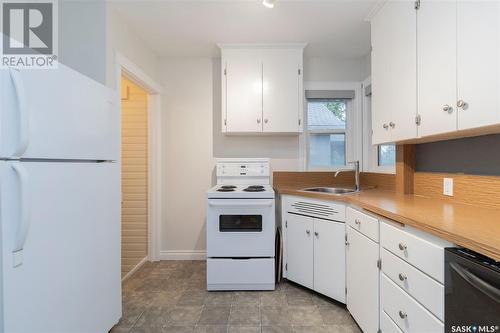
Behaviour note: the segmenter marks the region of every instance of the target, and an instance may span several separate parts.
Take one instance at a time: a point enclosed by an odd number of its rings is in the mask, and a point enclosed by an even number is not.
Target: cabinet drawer
[[[319,218],[336,221],[345,222],[346,209],[345,205],[335,203],[330,201],[318,200],[313,200],[301,197],[294,197],[289,197],[285,206],[286,212],[307,216]]]
[[[380,241],[379,240],[379,221],[375,218],[352,208],[348,207],[346,210],[346,221],[353,229],[357,230],[363,234],[376,242]]]
[[[445,241],[412,228],[408,227],[400,227],[386,222],[382,222],[380,228],[380,242],[383,247],[402,259],[411,264],[443,284],[444,282],[444,247],[451,246],[451,244]]]
[[[381,312],[380,323],[380,331],[383,333],[404,333],[401,330],[387,314],[383,311]]]
[[[433,333],[444,332],[444,324],[421,305],[413,299],[394,283],[384,274],[382,274],[380,283],[381,293],[381,307],[403,332],[408,333],[420,333],[424,332],[429,333]]]
[[[444,286],[407,263],[383,248],[381,251],[382,266],[382,270],[385,274],[388,277],[401,288],[405,290],[408,294],[412,296],[426,308],[435,315],[442,321],[444,321]]]
[[[275,265],[275,260],[270,258],[248,259],[219,259],[207,259],[207,290],[274,290],[275,275],[274,271]]]

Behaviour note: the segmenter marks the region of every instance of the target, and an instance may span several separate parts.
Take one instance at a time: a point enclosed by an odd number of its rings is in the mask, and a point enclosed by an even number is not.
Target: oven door
[[[213,258],[231,258],[240,257],[244,258],[257,257],[274,257],[275,247],[275,205],[273,199],[209,199],[207,211],[207,256]]]

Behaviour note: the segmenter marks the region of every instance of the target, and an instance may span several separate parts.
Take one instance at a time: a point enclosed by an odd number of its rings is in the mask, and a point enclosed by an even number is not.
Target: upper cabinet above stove
[[[250,45],[239,45],[220,45],[222,52],[222,132],[234,134],[267,133],[298,133],[302,131],[303,87],[303,50],[306,44]]]
[[[418,0],[414,1],[387,1],[371,19],[372,30],[372,124],[374,144],[403,141],[427,141],[500,132],[500,1],[477,0],[445,1]]]

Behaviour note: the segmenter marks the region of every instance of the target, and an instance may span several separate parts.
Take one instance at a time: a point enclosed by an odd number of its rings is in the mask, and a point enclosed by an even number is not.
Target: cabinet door
[[[299,82],[303,77],[298,73],[301,68],[302,50],[277,49],[266,51],[263,61],[263,132],[299,132],[299,115],[301,111],[299,107],[302,103],[302,96]]]
[[[422,1],[420,8],[417,12],[418,58],[418,111],[422,118],[419,128],[419,136],[425,136],[455,131],[457,127],[456,98],[456,48],[456,1]]]
[[[296,215],[287,213],[287,226],[286,230],[287,244],[287,278],[290,280],[309,288],[313,289],[313,218]]]
[[[347,229],[346,263],[347,295],[347,308],[362,330],[367,333],[372,332],[377,332],[379,325],[379,271],[377,265],[377,261],[379,258],[379,245],[349,226]]]
[[[458,126],[459,130],[495,124],[500,123],[500,1],[469,1],[459,1],[457,5],[457,58],[457,85],[458,99],[468,103],[463,107],[458,107]]]
[[[227,50],[223,56],[223,70],[226,69],[225,82],[225,106],[225,119],[227,132],[262,132],[262,62],[259,54],[251,52],[250,50]]]
[[[416,12],[412,1],[388,1],[372,20],[372,93],[373,137],[372,141],[374,144],[415,138],[417,134],[417,127],[415,123],[415,118],[417,114],[416,85],[417,65],[416,54]]]
[[[387,36],[387,32],[390,27],[390,20],[386,19],[384,11],[386,4],[371,22],[371,29],[372,51],[371,55],[372,67],[372,132],[372,144],[386,143],[391,141],[390,137],[389,124],[391,117],[390,103],[392,96],[392,91],[391,79],[389,74],[390,62],[388,61],[390,54],[388,47],[391,42]]]
[[[345,304],[345,223],[336,222],[318,219],[314,219],[314,290],[318,292],[334,299]]]

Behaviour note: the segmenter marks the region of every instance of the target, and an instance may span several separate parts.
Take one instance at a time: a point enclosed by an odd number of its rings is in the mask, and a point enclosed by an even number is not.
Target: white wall
[[[162,96],[163,122],[163,135],[162,139],[163,155],[163,192],[162,196],[163,208],[161,247],[160,255],[161,259],[183,257],[183,251],[191,252],[198,250],[204,251],[206,247],[205,236],[205,216],[206,196],[205,192],[213,182],[213,170],[215,165],[213,155],[212,115],[213,103],[212,60],[208,58],[171,58],[163,60],[160,72],[162,76],[162,83],[164,92]]]
[[[58,20],[59,56],[58,58],[60,62],[101,83],[106,85],[106,34],[102,32],[106,31],[106,4],[104,0],[60,0],[58,3]]]
[[[299,136],[230,136],[221,134],[221,108],[220,59],[200,58],[162,58],[160,67],[161,81],[164,91],[162,98],[164,116],[163,121],[163,171],[164,177],[162,233],[161,242],[161,258],[198,258],[206,248],[205,236],[206,190],[215,184],[214,166],[216,158],[227,157],[271,157],[272,170],[298,170],[300,166]],[[362,81],[365,70],[364,58],[346,60],[314,58],[305,60],[304,74],[307,81]]]
[[[108,86],[112,88],[116,88],[115,71],[115,54],[118,52],[136,65],[149,76],[157,82],[159,82],[161,77],[159,71],[160,59],[140,37],[129,27],[112,6],[108,4],[107,17],[107,39],[106,62],[106,81]]]
[[[304,58],[304,81],[322,81],[331,82],[360,81],[366,78],[365,74],[366,70],[366,64],[365,57],[353,58],[329,58],[325,57],[321,58]]]

